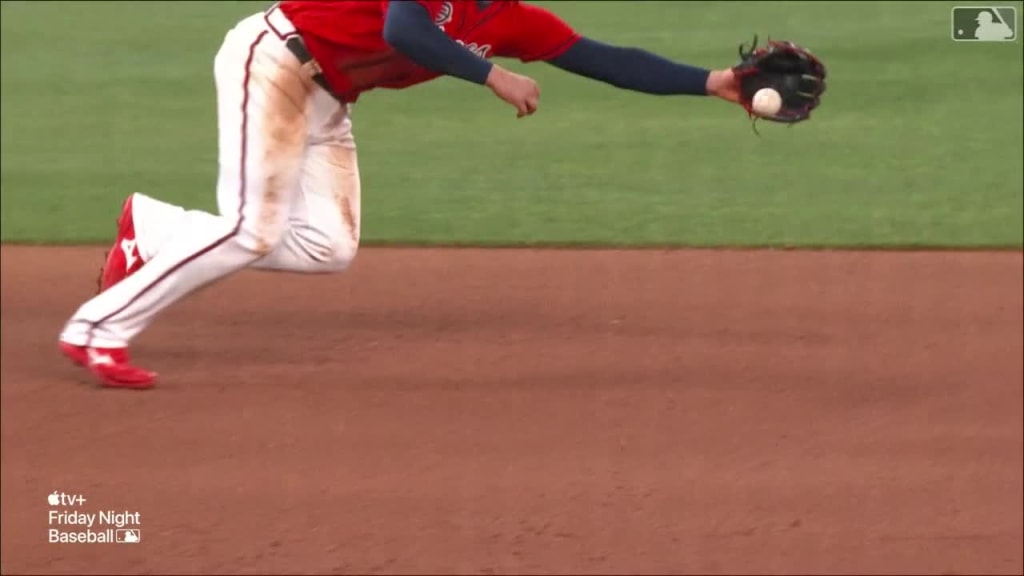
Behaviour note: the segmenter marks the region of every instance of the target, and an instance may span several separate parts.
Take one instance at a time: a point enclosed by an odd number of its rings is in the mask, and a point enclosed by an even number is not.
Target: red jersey
[[[387,44],[383,38],[383,26],[390,0],[283,0],[279,7],[293,24],[305,42],[310,53],[319,64],[327,81],[337,95],[349,102],[355,102],[360,93],[377,88],[401,89],[437,78],[440,74],[423,68]],[[481,57],[498,57],[517,58],[524,62],[553,59],[563,53],[581,37],[568,25],[549,11],[514,0],[496,0],[481,9],[475,0],[415,0],[427,9],[435,24],[449,36]]]

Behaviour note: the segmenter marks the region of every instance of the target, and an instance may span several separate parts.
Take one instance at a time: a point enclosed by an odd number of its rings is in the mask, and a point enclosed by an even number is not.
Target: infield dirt
[[[57,354],[56,337],[63,321],[93,289],[101,248],[2,248],[2,572],[14,573],[678,573],[682,572],[1021,573],[1024,569],[1024,271],[1021,252],[983,253],[475,250],[365,249],[346,274],[312,277],[244,272],[198,294],[162,315],[133,348],[139,364],[160,371],[162,382],[149,393],[103,390]],[[141,513],[140,544],[49,545],[47,494],[55,490],[86,495],[82,511],[121,510]]]

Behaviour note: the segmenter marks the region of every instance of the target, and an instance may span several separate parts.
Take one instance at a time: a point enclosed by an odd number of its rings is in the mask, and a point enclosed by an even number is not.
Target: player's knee
[[[318,230],[310,229],[294,229],[297,243],[301,246],[304,254],[312,261],[313,267],[319,271],[328,272],[337,272],[348,268],[355,257],[357,250],[357,242],[349,238],[332,238]]]
[[[330,262],[330,266],[333,271],[341,271],[347,269],[355,259],[358,249],[358,243],[354,241],[346,240],[335,242],[332,257]]]

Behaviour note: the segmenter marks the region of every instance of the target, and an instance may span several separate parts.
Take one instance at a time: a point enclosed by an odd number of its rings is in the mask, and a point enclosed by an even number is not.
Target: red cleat
[[[127,348],[94,348],[82,346],[77,346],[63,342],[59,342],[60,351],[75,364],[87,368],[101,381],[104,386],[118,388],[143,389],[151,388],[155,384],[156,374],[130,364]]]
[[[118,233],[113,246],[106,254],[106,259],[98,280],[98,292],[102,292],[139,270],[144,264],[137,247],[134,223],[132,213],[132,206],[134,193],[123,202],[121,213],[118,219]]]

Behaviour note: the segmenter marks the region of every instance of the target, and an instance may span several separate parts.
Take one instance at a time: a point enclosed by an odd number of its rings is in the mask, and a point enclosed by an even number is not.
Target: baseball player
[[[537,113],[541,92],[535,80],[490,62],[491,57],[516,58],[524,62],[545,62],[563,70],[629,90],[658,95],[713,96],[747,106],[736,69],[712,70],[671,61],[640,49],[613,46],[581,35],[552,12],[517,0],[393,0],[309,1],[285,0],[242,20],[227,33],[214,61],[219,137],[219,171],[217,185],[218,214],[185,209],[136,192],[122,203],[118,233],[100,274],[98,293],[74,312],[59,336],[59,349],[69,359],[92,372],[105,386],[146,389],[155,383],[156,374],[132,364],[127,346],[163,310],[194,291],[246,267],[298,273],[330,273],[344,270],[355,258],[360,238],[360,180],[351,116],[353,105],[363,94],[377,88],[404,89],[446,75],[477,84],[513,107],[520,118]]]

